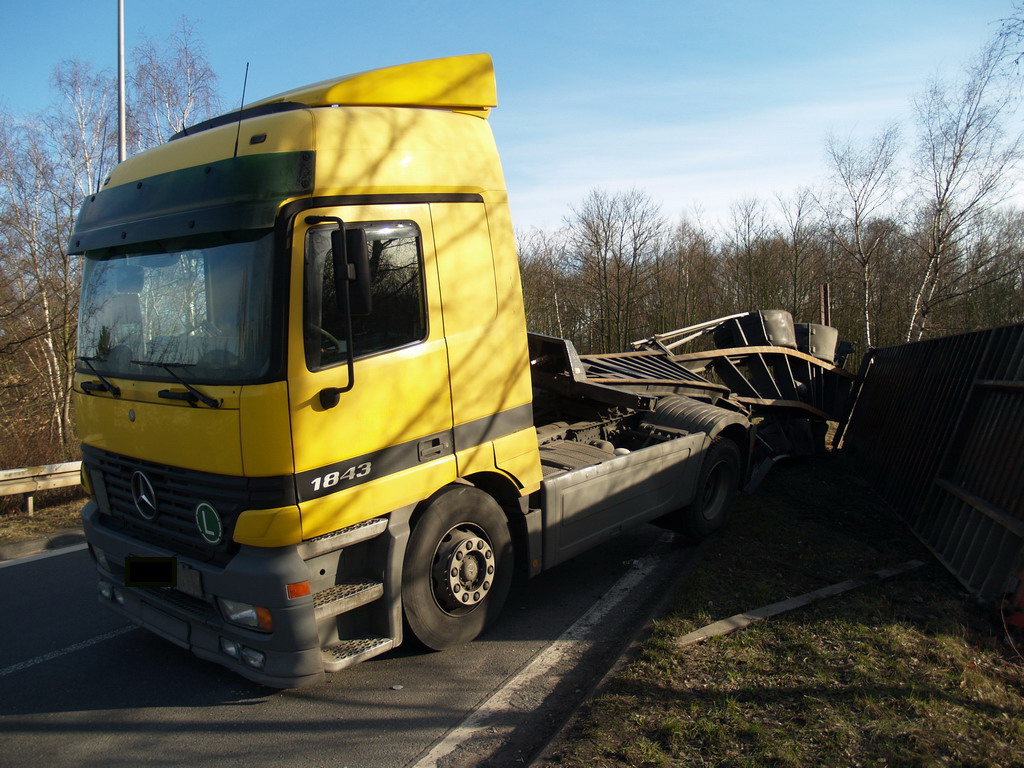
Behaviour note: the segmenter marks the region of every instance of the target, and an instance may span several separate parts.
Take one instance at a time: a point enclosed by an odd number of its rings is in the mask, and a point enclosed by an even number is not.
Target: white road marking
[[[80,551],[87,548],[87,543],[82,543],[55,550],[42,552],[18,558],[0,562],[0,569],[4,568],[36,561],[68,553]]]
[[[140,627],[129,625],[112,631],[44,655],[0,669],[0,677],[2,677],[69,654],[75,652],[138,629]]]
[[[547,688],[555,687],[559,677],[552,674],[553,668],[569,654],[582,648],[590,637],[603,626],[603,620],[631,596],[632,590],[644,582],[663,559],[644,555],[597,603],[540,653],[515,676],[509,679],[482,704],[432,748],[429,753],[408,768],[436,768],[441,761],[452,753],[463,743],[477,734],[488,730],[488,722],[504,713],[521,711],[524,692],[540,677],[547,677]]]

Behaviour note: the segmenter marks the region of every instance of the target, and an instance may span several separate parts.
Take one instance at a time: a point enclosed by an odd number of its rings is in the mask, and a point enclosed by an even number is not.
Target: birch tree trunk
[[[966,244],[994,208],[1007,200],[1022,153],[1022,134],[1008,135],[1003,125],[1018,107],[1017,97],[1001,74],[1006,55],[1004,41],[998,40],[988,46],[971,62],[958,83],[933,82],[914,103],[920,137],[916,155],[919,195],[916,245],[921,265],[905,336],[907,341],[923,338],[931,312],[939,305],[962,293],[956,286],[963,284],[964,270],[982,268],[984,264],[965,265]]]

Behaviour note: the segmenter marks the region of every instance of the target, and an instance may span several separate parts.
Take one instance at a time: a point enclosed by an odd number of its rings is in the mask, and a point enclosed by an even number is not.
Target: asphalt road
[[[628,639],[693,554],[664,544],[659,529],[644,525],[533,580],[515,585],[499,624],[474,643],[440,654],[402,648],[334,675],[321,685],[289,692],[260,687],[200,659],[102,609],[96,600],[94,568],[86,551],[81,550],[0,568],[0,766],[132,766],[143,765],[392,767],[438,765],[524,765],[619,654]],[[540,675],[514,696],[522,703],[492,713],[486,727],[437,759],[437,743],[459,725],[545,649],[554,647],[562,667]],[[622,603],[578,642],[551,644],[591,608],[614,598]],[[621,580],[640,560],[649,570],[627,594]]]

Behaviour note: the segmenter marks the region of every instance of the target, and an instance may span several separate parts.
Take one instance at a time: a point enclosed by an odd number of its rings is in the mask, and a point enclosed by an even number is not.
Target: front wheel
[[[506,599],[511,582],[513,561],[511,539],[505,515],[495,500],[479,489],[468,486],[451,486],[440,491],[431,498],[411,533],[404,563],[402,595],[406,626],[413,636],[426,648],[440,650],[471,641],[496,619]]]

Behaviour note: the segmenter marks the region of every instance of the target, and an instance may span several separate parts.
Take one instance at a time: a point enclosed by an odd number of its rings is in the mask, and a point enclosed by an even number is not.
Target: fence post
[[[23,495],[24,501],[24,512],[28,517],[32,517],[34,514],[34,495],[30,492],[28,492]]]

